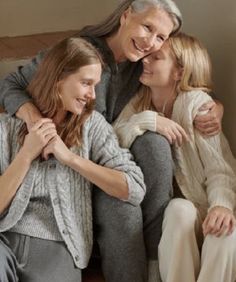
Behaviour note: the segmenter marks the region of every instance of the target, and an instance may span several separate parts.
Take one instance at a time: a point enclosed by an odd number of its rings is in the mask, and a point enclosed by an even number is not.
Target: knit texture
[[[74,260],[75,264],[78,268],[82,268],[86,267],[91,253],[92,245],[92,222],[91,199],[91,183],[84,178],[79,173],[60,163],[56,159],[52,158],[45,162],[48,168],[41,180],[47,187],[53,207],[54,216],[61,236],[68,248]],[[93,112],[92,116],[85,122],[83,133],[83,146],[79,149],[75,147],[70,148],[73,152],[83,157],[91,160],[101,165],[123,171],[127,181],[129,189],[129,196],[128,200],[131,204],[138,205],[144,197],[145,189],[142,172],[131,159],[132,157],[128,150],[120,148],[116,137],[112,128],[99,113]],[[23,216],[29,204],[37,177],[37,172],[39,168],[39,159],[35,159],[32,163],[30,168],[22,184],[19,188],[6,214],[0,221],[0,233],[13,228]],[[17,142],[17,134],[22,122],[3,113],[0,117],[0,173],[2,174],[13,160],[19,149]]]
[[[31,193],[30,200],[26,209],[22,217],[13,228],[12,227],[9,231],[18,233],[38,238],[50,240],[61,241],[63,240],[59,231],[54,214],[53,208],[53,204],[56,204],[56,201],[52,202],[49,191],[50,183],[52,180],[52,176],[56,180],[55,176],[56,168],[51,165],[51,162],[43,161],[39,163],[38,168],[35,175],[34,186]],[[48,176],[50,172],[50,179]]]
[[[173,146],[175,166],[176,164],[175,176],[178,184],[184,196],[191,201],[197,206],[206,211],[206,210],[215,206],[223,206],[232,210],[235,208],[236,200],[235,196],[236,188],[236,162],[233,156],[228,143],[226,139],[222,133],[215,136],[206,138],[199,133],[193,126],[193,121],[198,113],[198,109],[205,103],[212,99],[209,95],[199,90],[179,94],[174,104],[172,116],[172,119],[184,128],[190,138],[190,142],[184,142],[181,147]],[[154,122],[157,112],[146,111],[141,113],[136,113],[132,105],[136,98],[133,98],[123,111],[115,122],[114,127],[121,143],[125,147],[129,147],[138,135],[143,134],[147,130],[155,131],[155,126]],[[153,118],[153,126],[149,124]],[[147,124],[146,130],[144,128],[144,124]]]

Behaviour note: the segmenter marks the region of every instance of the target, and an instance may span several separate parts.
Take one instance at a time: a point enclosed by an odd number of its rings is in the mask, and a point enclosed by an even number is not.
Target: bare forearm
[[[85,159],[73,154],[72,157],[67,165],[69,166],[91,182],[100,188],[106,193],[110,195],[124,200],[128,199],[129,192],[128,191],[128,185],[124,173],[119,171],[95,164],[94,162]]]
[[[23,104],[16,113],[16,116],[21,119],[25,122],[26,122],[28,128],[29,128],[36,122],[43,117],[42,116],[42,115],[33,103],[29,102],[26,102],[28,103]]]
[[[21,149],[13,161],[3,174],[0,177],[0,195],[1,193],[0,200],[0,214],[7,208],[15,195],[30,167],[31,162],[29,158],[27,158],[22,150]]]

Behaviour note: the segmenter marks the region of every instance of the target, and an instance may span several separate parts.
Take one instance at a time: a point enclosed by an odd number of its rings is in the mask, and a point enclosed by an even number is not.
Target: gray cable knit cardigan
[[[77,172],[68,167],[61,164],[55,159],[48,160],[47,183],[50,183],[49,191],[56,221],[60,232],[63,239],[74,260],[75,264],[78,268],[82,268],[86,267],[91,253],[92,245],[92,222],[91,199],[91,183],[83,177]],[[76,153],[101,165],[119,170],[124,172],[126,177],[129,189],[129,197],[128,202],[134,205],[138,205],[143,199],[145,192],[145,187],[142,173],[138,166],[132,161],[132,157],[128,150],[120,148],[112,128],[99,113],[94,111],[89,119],[85,122],[83,133],[83,144],[81,148],[72,147],[71,150]],[[21,218],[30,200],[37,168],[39,164],[39,159],[35,159],[32,163],[31,167],[8,209],[7,213],[0,218],[0,233],[12,228]],[[19,146],[17,143],[17,135],[22,121],[5,114],[0,114],[0,175],[4,172],[12,161],[19,150]]]

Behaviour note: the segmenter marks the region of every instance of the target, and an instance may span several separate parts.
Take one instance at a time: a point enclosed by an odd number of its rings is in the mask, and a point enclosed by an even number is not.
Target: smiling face
[[[168,42],[166,42],[161,49],[151,54],[143,59],[143,72],[140,77],[140,81],[145,85],[151,87],[170,87],[176,84],[176,81],[180,80],[181,74],[181,70],[176,61],[173,54],[170,49]]]
[[[65,112],[69,111],[70,112],[77,115],[81,114],[83,110],[88,102],[95,99],[95,86],[100,80],[102,70],[100,63],[96,64],[88,65],[80,67],[78,71],[70,75],[58,82],[58,86],[59,92],[64,109]]]
[[[150,7],[141,12],[133,12],[130,7],[122,16],[120,28],[118,32],[119,34],[120,47],[123,54],[124,58],[134,62],[161,48],[162,45],[169,36],[172,31],[174,27],[172,20],[168,14],[163,10],[157,7]]]

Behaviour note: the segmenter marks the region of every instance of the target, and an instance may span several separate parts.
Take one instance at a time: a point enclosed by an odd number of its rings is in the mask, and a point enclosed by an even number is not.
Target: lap
[[[16,258],[17,262],[17,273],[21,281],[28,282],[32,281],[36,282],[47,281],[53,282],[60,281],[77,282],[81,281],[81,270],[74,266],[73,260],[64,243],[65,242],[59,242],[46,240],[18,234],[8,232],[3,234],[7,241],[7,244],[10,248]]]

